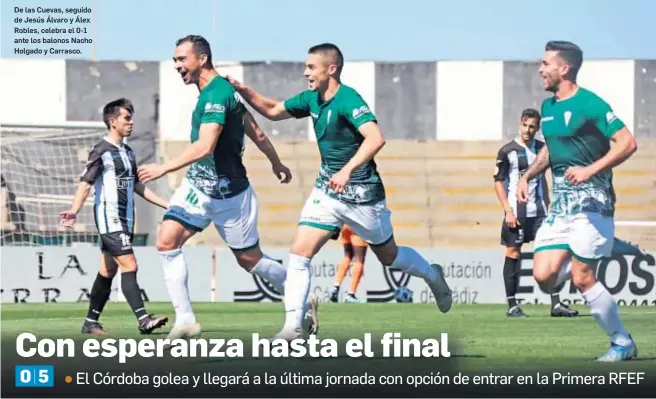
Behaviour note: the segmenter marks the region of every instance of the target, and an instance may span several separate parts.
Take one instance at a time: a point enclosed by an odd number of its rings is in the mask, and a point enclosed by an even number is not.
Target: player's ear
[[[207,54],[201,54],[199,57],[199,61],[202,67],[206,67],[207,58]]]

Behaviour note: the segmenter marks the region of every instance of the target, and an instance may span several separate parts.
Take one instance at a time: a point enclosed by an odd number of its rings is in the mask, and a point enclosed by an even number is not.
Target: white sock
[[[271,284],[275,290],[282,294],[286,293],[284,287],[287,274],[287,270],[278,262],[264,254],[263,256],[257,264],[251,269],[251,273],[257,275]]]
[[[632,341],[619,316],[617,304],[611,295],[601,282],[597,282],[590,290],[582,294],[587,303],[591,313],[599,325],[611,339],[611,342],[622,346],[629,345]]]
[[[159,252],[160,259],[164,274],[167,287],[176,315],[175,325],[178,326],[192,325],[197,322],[192,309],[187,283],[188,273],[187,265],[185,263],[183,254],[181,249],[175,249],[177,250]]]
[[[311,259],[296,255],[290,253],[287,273],[287,277],[284,285],[285,287],[284,301],[286,316],[285,324],[283,329],[287,330],[292,329],[301,328],[306,309],[306,304],[310,289],[311,276],[310,275]]]
[[[397,256],[393,263],[393,264],[388,267],[398,268],[405,273],[431,281],[435,280],[437,277],[435,269],[431,267],[427,260],[424,259],[418,252],[411,248],[399,246]]]
[[[555,287],[557,287],[571,277],[571,271],[572,261],[571,256],[561,267],[557,276],[556,282],[554,286]]]

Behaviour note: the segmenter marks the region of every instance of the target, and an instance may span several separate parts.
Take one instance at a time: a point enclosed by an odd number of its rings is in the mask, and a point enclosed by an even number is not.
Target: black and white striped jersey
[[[99,234],[106,234],[116,232],[133,233],[134,226],[135,206],[134,202],[135,186],[138,181],[136,160],[134,151],[127,144],[115,145],[105,138],[91,149],[86,167],[79,179],[95,186],[94,212],[95,219]]]
[[[516,217],[520,219],[535,217],[545,216],[547,212],[546,202],[548,201],[548,188],[545,175],[542,174],[529,181],[529,197],[527,203],[524,204],[518,203],[516,195],[518,183],[521,177],[535,160],[539,152],[545,144],[542,141],[534,140],[530,147],[515,139],[502,146],[497,155],[494,177],[494,181],[503,181],[508,198],[509,203]]]

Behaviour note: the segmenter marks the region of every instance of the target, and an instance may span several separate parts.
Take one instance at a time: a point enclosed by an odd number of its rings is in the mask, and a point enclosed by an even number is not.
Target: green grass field
[[[385,303],[387,304],[322,304],[320,308],[320,338],[332,338],[339,340],[362,337],[366,333],[371,333],[376,341],[386,332],[400,332],[404,338],[439,338],[441,332],[449,333],[450,342],[457,347],[451,349],[452,355],[463,356],[458,363],[466,369],[486,371],[500,368],[522,370],[552,366],[556,369],[566,367],[596,370],[656,370],[656,310],[652,307],[620,307],[623,320],[638,344],[640,360],[619,365],[600,365],[590,360],[607,350],[608,340],[584,307],[578,307],[582,317],[567,319],[550,317],[548,306],[525,305],[525,312],[531,317],[523,319],[510,319],[505,316],[505,306],[479,305],[454,306],[448,315],[439,313],[434,305]],[[202,338],[238,338],[249,341],[255,331],[265,338],[274,335],[282,325],[282,304],[260,303],[197,303],[194,307],[204,331]],[[79,330],[87,309],[87,304],[26,304],[22,305],[2,305],[1,324],[3,340],[11,339],[21,332],[33,332],[40,338],[62,337],[78,339],[90,338],[80,334]],[[136,329],[136,322],[126,303],[109,303],[100,320],[111,338],[142,338]],[[168,303],[147,303],[148,311],[170,316],[173,321],[173,311]],[[171,324],[154,333],[150,338],[164,338]]]

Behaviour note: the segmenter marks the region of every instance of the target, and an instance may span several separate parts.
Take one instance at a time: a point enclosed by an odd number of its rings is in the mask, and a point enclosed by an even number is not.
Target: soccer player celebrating
[[[305,303],[310,287],[310,268],[312,259],[331,237],[339,233],[344,224],[348,224],[356,234],[366,241],[383,265],[396,268],[406,273],[424,279],[432,291],[440,311],[448,313],[452,304],[452,293],[445,280],[441,265],[430,264],[416,251],[408,247],[398,247],[394,239],[391,216],[386,204],[384,187],[373,157],[384,146],[385,141],[374,115],[360,95],[352,88],[341,83],[340,76],[344,63],[341,51],[334,44],[321,44],[309,48],[304,75],[310,88],[283,102],[276,101],[265,97],[234,79],[230,79],[244,99],[261,114],[271,120],[312,117],[321,158],[321,167],[314,188],[304,206],[290,253],[284,299],[287,317],[282,330],[277,336],[289,340],[300,336]]]
[[[505,248],[505,259],[503,271],[505,290],[509,308],[507,312],[507,317],[524,317],[525,315],[517,303],[515,296],[517,291],[521,261],[521,248],[523,244],[532,242],[538,229],[543,221],[549,207],[549,199],[547,182],[544,174],[539,174],[529,181],[529,193],[527,203],[518,203],[516,193],[517,187],[520,177],[535,160],[544,143],[534,138],[540,127],[540,113],[533,109],[526,109],[521,113],[519,133],[515,139],[505,144],[498,152],[495,169],[494,180],[495,191],[503,207],[505,215],[501,231],[501,243]],[[559,289],[554,289],[551,298],[551,317],[573,317],[578,315],[577,311],[569,309],[566,305],[560,302]]]
[[[592,92],[578,85],[576,79],[583,60],[582,50],[574,43],[562,41],[550,41],[546,45],[539,72],[544,88],[555,95],[542,102],[542,129],[546,144],[540,151],[536,160],[519,181],[517,195],[520,202],[526,203],[529,197],[529,182],[550,166],[553,174],[553,200],[549,214],[537,232],[535,241],[534,276],[539,283],[554,287],[565,274],[560,270],[571,261],[571,280],[582,294],[594,318],[610,339],[610,349],[596,360],[607,362],[624,361],[637,357],[637,346],[620,319],[616,302],[603,284],[596,279],[596,268],[601,258],[610,256],[613,249],[615,197],[612,181],[612,169],[627,160],[638,148],[632,134],[604,100]]]
[[[130,136],[133,130],[133,121],[134,107],[129,100],[122,98],[105,105],[103,109],[103,120],[108,129],[107,135],[93,147],[88,157],[88,162],[83,172],[70,209],[60,213],[60,225],[73,228],[77,215],[89,194],[92,186],[95,190],[94,208],[95,222],[100,238],[101,257],[99,270],[91,290],[89,308],[81,332],[98,335],[104,334],[104,330],[98,320],[110,296],[112,281],[119,267],[121,271],[121,287],[123,294],[138,320],[138,329],[143,334],[148,334],[167,323],[168,317],[155,317],[147,313],[136,276],[138,268],[132,245],[135,215],[134,198],[135,193],[152,203],[163,208],[167,208],[167,202],[152,192],[138,179],[135,153],[129,146],[123,143],[123,139]]]
[[[191,145],[177,157],[162,165],[154,164],[141,166],[138,171],[140,180],[147,182],[191,164],[185,179],[174,194],[159,230],[157,244],[168,290],[176,313],[176,320],[168,339],[195,337],[200,334],[201,328],[192,309],[187,283],[188,271],[181,248],[187,240],[213,223],[221,237],[231,249],[241,267],[271,283],[282,294],[287,272],[281,264],[261,252],[257,227],[258,205],[255,193],[248,179],[242,160],[245,134],[249,137],[271,162],[274,174],[285,184],[291,180],[290,170],[282,164],[272,144],[242,103],[233,86],[213,68],[210,44],[202,36],[190,35],[177,41],[174,56],[175,66],[185,84],[197,86],[200,93],[192,116]],[[305,316],[305,332],[312,334],[318,329],[316,297],[309,297],[309,312]]]
[[[344,255],[338,267],[335,281],[330,298],[331,302],[338,302],[340,288],[347,273],[352,263],[353,263],[352,273],[349,290],[343,301],[347,303],[355,303],[359,301],[355,295],[363,274],[363,270],[367,249],[367,243],[353,232],[346,224],[341,230],[341,239],[344,250]]]

